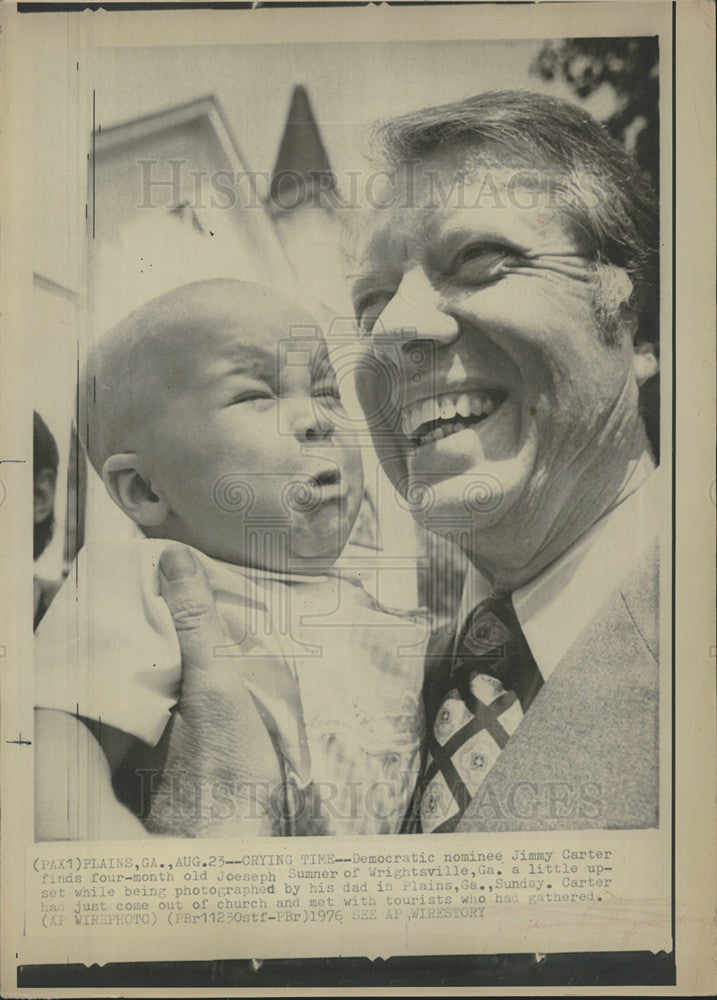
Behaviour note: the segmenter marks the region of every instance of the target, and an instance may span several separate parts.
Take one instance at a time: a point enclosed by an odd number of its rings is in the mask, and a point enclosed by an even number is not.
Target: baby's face
[[[141,437],[140,452],[152,490],[166,502],[170,512],[161,532],[225,561],[277,570],[310,571],[336,559],[347,542],[362,499],[363,480],[360,452],[338,394],[335,375],[314,321],[284,300],[248,305],[228,293],[201,316],[201,329],[182,335],[164,351],[157,406]]]

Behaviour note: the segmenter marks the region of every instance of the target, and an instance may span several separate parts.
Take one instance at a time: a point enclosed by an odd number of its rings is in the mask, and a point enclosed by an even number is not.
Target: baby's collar
[[[258,581],[266,581],[267,579],[288,584],[305,583],[315,583],[325,581],[336,574],[336,570],[332,567],[325,572],[314,574],[304,574],[287,571],[277,571],[237,564],[215,559],[214,561],[226,569]]]

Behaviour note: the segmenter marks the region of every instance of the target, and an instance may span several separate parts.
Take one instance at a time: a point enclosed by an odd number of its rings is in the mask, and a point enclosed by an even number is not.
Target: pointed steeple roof
[[[294,89],[287,119],[271,181],[269,201],[276,210],[290,210],[298,207],[313,199],[313,195],[317,190],[324,192],[336,190],[336,179],[331,169],[313,113],[306,89],[298,84]]]

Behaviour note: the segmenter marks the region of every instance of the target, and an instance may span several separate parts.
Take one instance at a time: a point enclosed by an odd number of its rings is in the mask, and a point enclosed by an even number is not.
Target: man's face
[[[428,524],[443,532],[471,525],[473,555],[480,554],[481,543],[521,533],[532,551],[555,545],[560,534],[579,536],[618,494],[640,435],[630,321],[623,323],[614,346],[603,343],[593,303],[590,266],[582,248],[545,193],[505,186],[506,172],[487,171],[471,161],[465,147],[455,146],[426,158],[412,176],[411,191],[393,188],[391,206],[375,211],[366,232],[354,294],[355,310],[371,356],[357,376],[358,393],[389,473],[403,494],[414,498],[428,486],[433,502]],[[374,374],[379,361],[386,373],[382,383]]]
[[[234,302],[230,291],[227,302],[208,307],[199,336],[180,338],[172,361],[164,354],[165,387],[139,450],[153,491],[167,503],[170,513],[166,527],[172,536],[222,560],[274,570],[311,569],[311,560],[329,562],[338,557],[347,540],[361,502],[363,482],[360,453],[346,422],[324,340],[311,333],[312,319],[285,304]],[[291,333],[299,323],[307,331],[300,340]]]

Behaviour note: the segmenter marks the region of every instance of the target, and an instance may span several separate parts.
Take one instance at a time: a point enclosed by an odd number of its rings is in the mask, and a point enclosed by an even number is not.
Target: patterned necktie
[[[521,629],[509,595],[486,599],[478,605],[467,619],[459,636],[446,684],[428,739],[428,753],[420,791],[420,817],[423,832],[452,832],[544,682]]]

